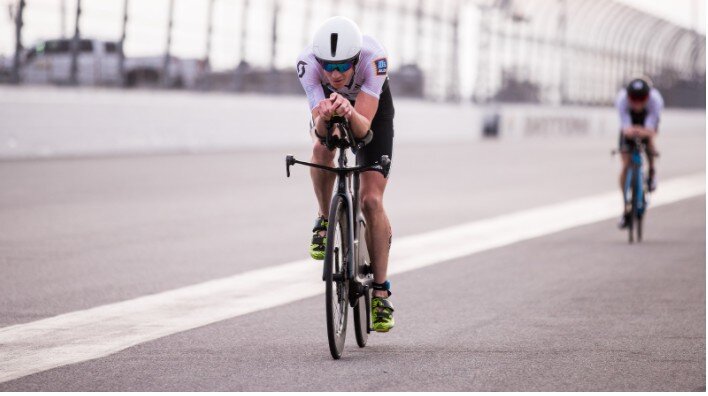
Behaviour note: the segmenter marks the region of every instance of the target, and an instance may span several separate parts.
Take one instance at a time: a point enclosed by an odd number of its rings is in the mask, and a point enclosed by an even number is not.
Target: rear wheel
[[[365,293],[359,298],[353,310],[355,329],[355,333],[358,346],[362,348],[366,345],[368,339],[370,324],[370,316],[371,290],[367,289]],[[359,281],[370,277],[370,262],[366,240],[366,225],[364,221],[359,221],[359,228],[357,250],[355,258],[357,261],[357,273]]]
[[[348,304],[348,286],[346,280],[346,261],[349,249],[348,242],[348,228],[345,203],[341,198],[337,197],[332,203],[327,234],[327,243],[324,266],[325,266],[324,277],[326,288],[326,305],[327,329],[330,352],[334,359],[339,359],[343,351],[346,335]]]

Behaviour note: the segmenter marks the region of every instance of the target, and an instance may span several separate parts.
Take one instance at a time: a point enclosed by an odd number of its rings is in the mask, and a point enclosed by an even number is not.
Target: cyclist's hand
[[[637,136],[637,129],[632,127],[633,128],[629,128],[626,130],[624,132],[625,137],[630,138],[638,137]]]
[[[639,130],[639,136],[643,138],[647,138],[651,137],[653,133],[650,130],[643,128]]]
[[[332,107],[336,114],[344,117],[348,120],[352,116],[353,108],[348,100],[341,95],[333,92],[330,96],[330,100],[332,100]]]
[[[325,121],[329,121],[334,114],[332,107],[332,101],[328,98],[324,98],[326,99],[321,100],[316,107],[318,113],[321,118]]]

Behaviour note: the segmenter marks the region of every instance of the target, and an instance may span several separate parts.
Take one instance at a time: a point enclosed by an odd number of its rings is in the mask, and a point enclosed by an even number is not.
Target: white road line
[[[29,323],[0,328],[0,383],[57,367],[103,357],[144,342],[242,315],[286,304],[322,293],[321,266],[309,260],[302,260],[121,302],[69,313]],[[500,216],[396,240],[391,253],[391,274],[405,272],[483,251],[578,226],[616,217],[618,209],[618,192],[612,192],[586,198]],[[684,199],[706,194],[705,172],[663,182],[658,193],[652,196],[652,207],[668,204]]]

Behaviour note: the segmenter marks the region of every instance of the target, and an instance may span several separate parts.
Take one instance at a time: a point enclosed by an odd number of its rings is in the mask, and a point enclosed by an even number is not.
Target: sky
[[[126,50],[127,56],[158,55],[165,50],[168,0],[131,0],[129,12],[131,16],[127,35]],[[205,52],[207,9],[207,0],[176,0],[175,19],[173,38],[173,53],[183,57],[204,58]],[[76,0],[26,0],[24,43],[30,45],[40,39],[61,37],[62,32],[61,3],[66,5],[64,30],[68,36],[72,34]],[[243,0],[216,0],[212,49],[212,65],[217,69],[232,68],[240,56],[240,12]],[[616,0],[687,27],[698,26],[698,31],[705,32],[706,3],[702,0]],[[106,39],[117,40],[120,35],[123,0],[83,0],[82,32],[88,36]],[[247,57],[255,64],[267,65],[270,58],[270,34],[271,2],[263,0],[250,0],[252,5],[248,17],[248,36]],[[287,24],[281,30],[284,37],[278,48],[279,55],[276,66],[283,67],[290,65],[303,47],[310,33],[302,29],[302,21],[305,17],[299,0],[281,1]],[[0,55],[11,55],[14,48],[14,27],[8,11],[18,0],[0,0]],[[311,17],[312,27],[331,14],[333,1],[315,0],[316,7]],[[365,18],[362,31],[381,31],[379,25],[388,23],[375,16]],[[342,13],[353,12],[354,1],[365,1],[375,5],[377,0],[338,0],[342,7]],[[408,43],[402,51],[401,58],[411,57],[416,48],[409,48],[414,43]],[[414,1],[405,1],[406,6],[416,5]],[[410,21],[405,20],[399,23],[410,25]],[[405,59],[391,64],[402,64]],[[463,58],[469,58],[468,54],[463,54]],[[385,43],[386,37],[379,37]]]

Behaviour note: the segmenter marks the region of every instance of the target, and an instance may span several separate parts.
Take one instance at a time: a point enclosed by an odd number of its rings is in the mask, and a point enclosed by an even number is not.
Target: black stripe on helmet
[[[336,56],[337,43],[338,39],[338,33],[332,33],[330,37],[331,51],[331,56],[334,57]]]

